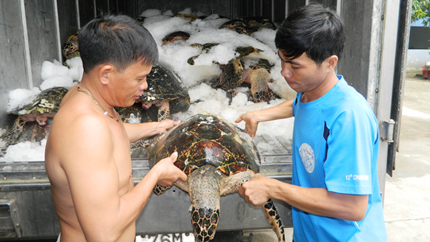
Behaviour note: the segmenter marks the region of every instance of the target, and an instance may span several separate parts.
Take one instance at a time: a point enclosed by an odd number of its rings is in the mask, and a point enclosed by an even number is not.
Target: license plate
[[[169,234],[148,235],[137,236],[136,238],[136,242],[195,242],[194,235],[191,233],[173,233]]]

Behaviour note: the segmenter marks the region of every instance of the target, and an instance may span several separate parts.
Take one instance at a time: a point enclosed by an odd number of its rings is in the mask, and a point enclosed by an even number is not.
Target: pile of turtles
[[[9,114],[16,116],[13,126],[1,135],[0,139],[3,141],[3,146],[1,149],[0,155],[3,155],[8,146],[27,141],[34,142],[39,142],[45,138],[46,138],[49,133],[51,122],[52,124],[52,119],[57,112],[63,98],[69,90],[63,87],[54,87],[43,91],[36,96],[31,103],[19,106],[11,110]]]
[[[148,88],[135,105],[125,108],[115,108],[124,122],[147,122],[160,121],[171,118],[171,114],[187,111],[191,104],[188,89],[184,84],[178,74],[166,65],[158,63],[153,65],[151,72],[147,77]],[[224,64],[217,63],[222,73],[218,78],[208,81],[213,88],[219,88],[226,91],[227,95],[230,99],[237,93],[235,89],[241,86],[249,86],[249,100],[256,102],[268,102],[279,97],[270,89],[268,84],[272,81],[270,77],[270,71],[272,66],[267,59],[251,58],[250,54],[257,54],[262,51],[251,46],[236,47],[237,57]],[[3,141],[3,151],[10,145],[25,141],[38,142],[47,137],[53,117],[57,111],[62,99],[67,92],[67,88],[57,87],[42,91],[30,104],[16,108],[9,113],[17,117],[14,125],[0,136]],[[259,18],[238,18],[225,23],[218,28],[230,29],[239,33],[248,35],[263,28],[275,29],[274,24],[267,19]],[[78,42],[78,31],[70,36],[63,46],[64,61],[80,56]],[[191,34],[182,31],[167,34],[162,40],[163,46],[179,40],[187,40]],[[195,43],[190,46],[200,49],[200,53],[207,53],[220,43]],[[174,16],[193,21],[200,18],[192,15],[180,14]],[[192,66],[199,55],[188,58],[188,64]],[[144,18],[138,16],[138,20],[143,24]]]
[[[279,98],[270,88],[268,83],[274,82],[270,76],[270,72],[273,65],[267,59],[255,58],[262,50],[249,46],[238,46],[235,51],[237,57],[232,59],[226,64],[214,63],[219,65],[219,67],[222,72],[218,78],[208,81],[213,88],[219,88],[227,92],[227,96],[230,100],[236,93],[235,88],[242,86],[250,87],[249,100],[255,102],[267,102]],[[255,32],[265,28],[276,30],[274,23],[267,19],[258,17],[248,17],[246,18],[239,18],[231,20],[221,25],[219,29],[230,29],[240,34],[250,35]],[[190,33],[182,31],[176,31],[166,35],[162,40],[163,45],[169,44],[178,41],[187,41],[190,37]],[[204,53],[209,53],[209,51],[221,43],[193,43],[191,47],[200,48],[200,54],[195,56],[190,57],[186,62],[190,65],[194,65],[199,56]],[[245,66],[244,62],[253,63]],[[254,53],[253,57],[250,56]]]

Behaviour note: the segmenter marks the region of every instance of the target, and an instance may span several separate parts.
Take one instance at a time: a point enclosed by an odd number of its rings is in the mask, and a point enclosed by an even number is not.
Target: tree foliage
[[[413,0],[412,2],[411,17],[411,21],[414,22],[422,19],[423,21],[424,26],[430,26],[430,0]]]

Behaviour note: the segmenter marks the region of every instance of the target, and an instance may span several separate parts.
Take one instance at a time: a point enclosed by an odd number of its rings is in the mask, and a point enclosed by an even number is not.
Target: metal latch
[[[390,120],[382,122],[381,133],[381,139],[384,141],[389,143],[393,143],[394,141],[394,130],[395,124],[396,122],[392,119],[390,119]]]
[[[14,199],[0,199],[0,237],[15,237],[19,238],[23,236],[22,235],[18,213],[18,209],[17,207]]]

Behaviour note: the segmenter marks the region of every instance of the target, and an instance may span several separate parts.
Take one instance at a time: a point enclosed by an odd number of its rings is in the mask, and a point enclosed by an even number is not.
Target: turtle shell
[[[63,87],[54,87],[45,90],[38,94],[34,100],[29,104],[19,106],[14,109],[10,112],[11,114],[20,115],[36,114],[37,113],[43,114],[56,113],[58,110],[63,98],[69,90]]]
[[[182,31],[176,31],[167,35],[162,39],[162,43],[165,44],[171,43],[177,40],[187,40],[190,36],[190,34],[186,32]]]
[[[233,30],[240,34],[244,34],[251,35],[251,34],[264,28],[275,30],[276,28],[275,24],[268,19],[266,19],[262,17],[246,17],[244,18],[239,18],[231,20],[225,23],[220,26],[220,29],[225,28]]]
[[[148,74],[147,79],[148,87],[146,91],[140,96],[140,100],[143,101],[166,100],[171,100],[187,96],[188,94],[188,90],[182,82],[179,76],[169,68],[165,66],[157,64],[154,64],[150,73]]]
[[[237,18],[239,19],[234,19],[227,22],[221,25],[219,28],[222,29],[224,28],[233,30],[240,34],[245,34],[250,35],[250,34],[247,29],[247,25],[245,21],[241,18]]]
[[[220,117],[209,114],[196,114],[172,129],[166,133],[156,137],[148,148],[148,156],[150,167],[154,166],[159,160],[169,156],[176,151],[178,152],[178,157],[175,165],[181,169],[188,175],[192,173],[195,169],[207,164],[211,165],[224,174],[228,176],[238,173],[242,171],[251,170],[259,173],[260,161],[260,157],[256,148],[249,135],[243,130],[237,127]]]

